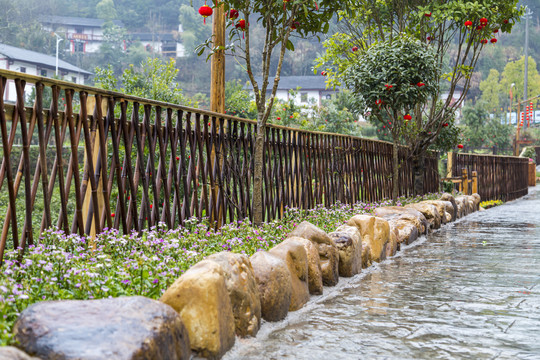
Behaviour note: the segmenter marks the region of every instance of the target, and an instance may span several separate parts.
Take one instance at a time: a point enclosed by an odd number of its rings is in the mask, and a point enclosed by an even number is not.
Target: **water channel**
[[[529,189],[529,195],[501,206],[475,213],[448,225],[407,247],[396,256],[377,265],[350,279],[341,278],[338,286],[325,289],[325,295],[312,298],[303,309],[289,314],[285,320],[277,323],[264,323],[256,339],[238,339],[234,348],[226,355],[226,359],[503,359],[540,359],[540,187]]]

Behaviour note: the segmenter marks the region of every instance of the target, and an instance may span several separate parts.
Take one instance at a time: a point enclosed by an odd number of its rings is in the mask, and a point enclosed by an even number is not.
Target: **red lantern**
[[[498,33],[499,29],[498,30],[497,28],[493,30],[493,33]]]
[[[426,39],[428,40],[426,41],[431,41],[432,39],[431,35],[430,37],[429,35]]]
[[[445,123],[441,126],[446,127],[450,126],[449,125],[448,123]]]
[[[242,20],[239,20],[237,24],[234,26],[241,31],[245,31],[246,25],[246,21],[244,19],[240,19]]]
[[[486,24],[487,26],[488,20],[485,18],[481,18],[480,21],[481,24],[485,26]]]
[[[488,42],[488,40],[486,39],[482,39],[480,42],[483,44],[487,44]]]
[[[231,20],[235,20],[239,17],[239,13],[238,10],[234,9],[231,9],[229,12],[229,19]]]
[[[464,146],[462,144],[458,144],[457,146],[459,149],[463,149]]]
[[[297,26],[298,26],[301,24],[297,21],[293,21],[291,25],[291,29],[294,30],[296,30]]]
[[[205,5],[201,6],[199,9],[199,13],[204,19],[204,24],[206,24],[206,17],[210,16],[214,13],[213,12],[212,8],[205,3]]]
[[[497,42],[497,39],[495,38],[493,38],[489,41],[494,44],[495,43]]]
[[[353,53],[354,52],[358,51],[358,47],[357,46],[353,46],[352,49]]]
[[[403,116],[404,120],[408,121],[412,119],[412,116],[409,114],[407,114]]]
[[[425,83],[421,82],[418,82],[417,85],[419,87],[425,86]]]
[[[510,22],[506,19],[504,20],[503,21],[504,24],[508,24]]]
[[[464,24],[467,28],[468,27],[472,26],[472,21],[468,20],[464,22]]]
[[[321,75],[324,76],[326,76],[327,72],[326,74],[326,71],[321,71]]]
[[[483,26],[481,25],[479,25],[475,28],[478,30],[482,30],[483,28]]]
[[[429,13],[425,13],[424,16],[427,17],[431,17],[432,13],[430,11]]]
[[[393,85],[387,84],[385,84],[386,89],[389,90],[393,87]]]

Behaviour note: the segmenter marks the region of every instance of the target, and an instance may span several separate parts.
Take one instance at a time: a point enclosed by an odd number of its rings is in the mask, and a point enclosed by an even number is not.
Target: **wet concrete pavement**
[[[237,339],[237,345],[226,355],[227,359],[540,359],[540,187],[535,187],[527,197],[481,212],[477,212],[446,226],[402,250],[397,256],[373,267],[350,279],[341,278],[337,287],[325,289],[325,295],[312,298],[305,308],[288,315],[286,319],[278,323],[265,323],[255,339]]]

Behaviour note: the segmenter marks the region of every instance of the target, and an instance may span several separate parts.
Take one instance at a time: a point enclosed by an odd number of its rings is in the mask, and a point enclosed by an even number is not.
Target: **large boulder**
[[[431,229],[436,229],[440,228],[441,224],[441,218],[438,209],[434,205],[426,203],[413,203],[405,206],[406,208],[410,208],[415,209],[422,213],[430,224]]]
[[[388,243],[390,235],[389,234],[390,230],[388,221],[382,218],[369,215],[357,215],[347,220],[347,225],[353,226],[357,227],[361,234],[362,238],[362,247],[369,246],[370,250],[370,257],[372,261],[379,262],[385,259],[386,255],[386,244]]]
[[[283,260],[265,251],[260,251],[252,255],[250,259],[259,291],[260,297],[262,318],[268,321],[279,321],[286,317],[291,302],[292,284],[291,275],[287,266]]]
[[[235,322],[226,283],[226,275],[222,266],[213,261],[203,260],[190,268],[171,285],[161,297],[161,301],[169,305],[177,311],[188,331],[192,350],[196,351],[201,357],[219,358],[235,344]]]
[[[0,348],[0,360],[39,360],[39,358],[34,357],[30,356],[19,349],[11,346],[3,346],[1,347]]]
[[[303,243],[298,241],[293,238],[289,238],[284,241],[273,248],[269,252],[285,262],[291,275],[291,286],[292,284],[291,301],[289,307],[289,311],[295,311],[301,308],[309,299],[308,272],[308,265],[307,254],[305,249]]]
[[[390,225],[390,221],[389,223],[390,229],[389,236],[390,234],[389,241],[386,246],[386,258],[388,258],[394,256],[399,249],[398,239],[399,233],[397,229],[393,229]]]
[[[323,230],[312,224],[306,221],[304,221],[297,226],[289,235],[290,238],[295,236],[307,239],[313,242],[318,248],[323,281],[323,284],[327,286],[333,286],[337,284],[339,280],[339,255],[335,244]]]
[[[447,221],[446,215],[447,209],[446,204],[444,201],[438,200],[428,200],[420,202],[422,203],[434,205],[437,209],[439,216],[441,220],[441,224],[445,224]]]
[[[374,215],[389,220],[397,218],[407,220],[413,223],[417,227],[419,234],[426,234],[430,228],[430,224],[422,213],[416,209],[403,207],[393,206],[387,207],[381,207],[374,209]]]
[[[458,208],[455,199],[451,194],[447,193],[443,193],[441,196],[440,200],[450,202],[451,206],[452,204],[453,212],[448,209],[447,207],[447,212],[449,212],[452,216],[452,221],[455,221],[458,217]]]
[[[419,234],[418,229],[412,222],[406,219],[402,218],[395,218],[388,221],[391,231],[395,231],[397,236],[396,239],[399,248],[401,248],[401,245],[407,245],[413,242],[417,239]]]
[[[170,306],[148,298],[137,296],[90,300],[70,300],[38,302],[25,309],[19,317],[14,327],[14,335],[19,347],[29,354],[45,359],[188,359],[191,355],[188,333],[177,313]]]
[[[292,237],[289,239],[293,239],[302,243],[306,251],[308,263],[308,286],[310,294],[319,295],[323,294],[323,288],[322,273],[320,263],[320,259],[318,249],[314,243],[304,238],[296,237]]]
[[[454,198],[458,206],[458,210],[461,214],[460,217],[466,216],[474,211],[474,204],[472,200],[466,195],[461,195]]]
[[[235,321],[236,334],[242,337],[255,336],[259,330],[261,315],[261,308],[259,290],[256,282],[251,263],[246,255],[227,252],[221,252],[210,256],[206,260],[217,262],[223,268],[225,276],[225,283],[229,296]]]
[[[362,237],[357,227],[346,225],[342,225],[328,236],[333,240],[337,247],[339,255],[339,275],[345,277],[351,277],[361,272],[362,266]]]
[[[475,193],[470,196],[473,201],[475,211],[477,211],[479,210],[479,206],[481,201],[481,198],[479,194],[477,193]]]

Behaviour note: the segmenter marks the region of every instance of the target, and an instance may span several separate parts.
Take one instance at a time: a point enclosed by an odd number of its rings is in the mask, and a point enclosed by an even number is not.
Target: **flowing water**
[[[289,314],[285,320],[277,323],[264,323],[256,339],[238,339],[234,348],[226,355],[226,359],[484,359],[540,359],[540,188],[531,189],[528,196],[495,208],[472,214],[442,228],[402,250],[397,256],[377,265],[350,279],[341,278],[338,286],[325,289],[325,295],[312,298],[303,309]]]

